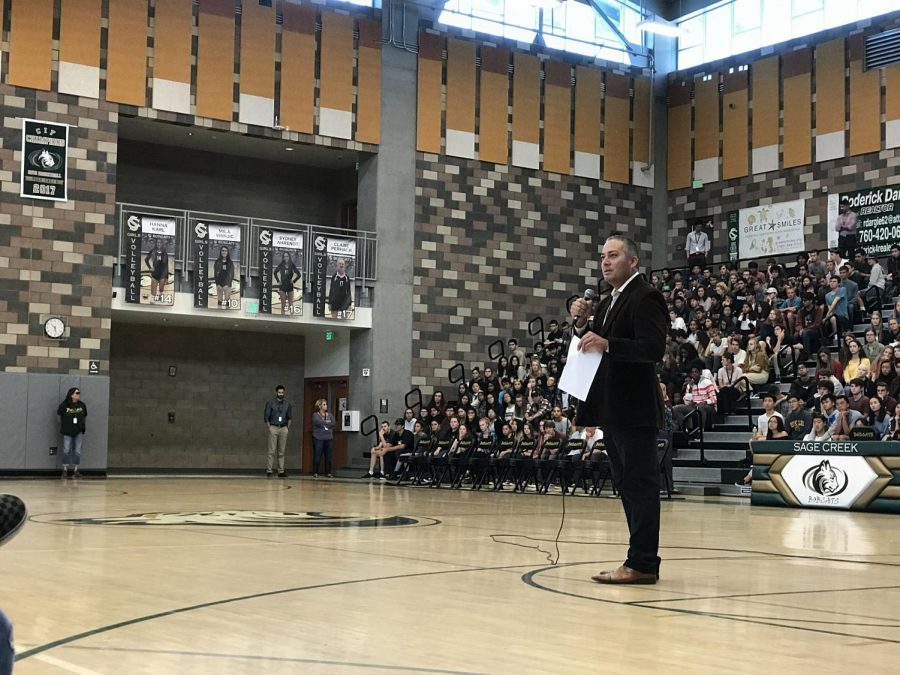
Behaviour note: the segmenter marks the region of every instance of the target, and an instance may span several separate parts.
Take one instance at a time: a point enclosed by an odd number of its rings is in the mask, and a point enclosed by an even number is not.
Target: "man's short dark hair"
[[[850,382],[851,385],[855,385],[861,387],[865,386],[865,380],[864,378],[856,377],[858,378],[853,378]]]
[[[623,234],[615,232],[607,238],[607,241],[612,240],[616,240],[621,242],[626,253],[628,256],[639,258],[638,247],[632,239]]]
[[[801,400],[799,396],[795,393],[790,393],[787,398],[788,398],[788,400],[794,399],[795,400]]]
[[[815,412],[812,416],[812,420],[821,420],[822,422],[827,424],[828,420],[827,419],[823,414],[819,412]]]
[[[886,388],[890,387],[889,386],[888,382],[887,382],[883,380],[880,380],[876,382],[876,388],[882,386]]]
[[[509,338],[507,344],[518,344],[516,339],[514,338]]]
[[[276,385],[275,389],[276,393],[278,390],[284,390],[285,388],[283,385],[279,384],[280,385]]]
[[[406,423],[405,422],[403,418],[397,418],[394,423],[394,424],[398,426],[402,426]]]
[[[834,397],[834,400],[836,404],[841,399],[845,400],[849,405],[849,400],[847,396],[843,394],[839,394]]]
[[[768,391],[763,394],[761,398],[763,401],[768,398],[772,399],[773,403],[776,399],[776,396],[771,392]]]
[[[750,261],[748,264],[748,270],[754,270],[754,269],[758,270],[758,263],[755,261]]]
[[[849,206],[850,202],[849,198],[843,197],[845,198],[841,198],[839,204]]]
[[[829,393],[822,396],[821,399],[822,402],[829,400],[833,403],[835,403],[836,399],[834,395]]]

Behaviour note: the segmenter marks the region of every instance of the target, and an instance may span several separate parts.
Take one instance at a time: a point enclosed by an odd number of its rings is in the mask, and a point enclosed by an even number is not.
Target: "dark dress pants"
[[[643,573],[658,573],[660,564],[658,553],[660,520],[660,475],[658,465],[656,445],[657,429],[653,427],[628,429],[604,429],[604,440],[609,458],[613,484],[620,495],[629,529],[629,550],[625,564],[630,568]]]

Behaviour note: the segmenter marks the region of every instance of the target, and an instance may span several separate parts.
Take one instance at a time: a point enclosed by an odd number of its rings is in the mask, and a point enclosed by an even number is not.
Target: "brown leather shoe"
[[[634,570],[622,564],[620,567],[612,571],[602,572],[591,577],[594,582],[605,584],[656,584],[659,575],[655,573],[645,573]]]

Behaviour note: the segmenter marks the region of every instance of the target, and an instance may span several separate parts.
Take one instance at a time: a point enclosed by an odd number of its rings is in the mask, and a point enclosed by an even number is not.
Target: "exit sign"
[[[330,331],[326,331],[325,336],[326,341],[332,341],[334,338],[334,332],[329,330]]]

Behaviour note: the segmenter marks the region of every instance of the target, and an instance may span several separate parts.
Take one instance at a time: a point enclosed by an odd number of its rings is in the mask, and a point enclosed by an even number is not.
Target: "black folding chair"
[[[673,486],[670,481],[667,463],[670,459],[672,449],[671,445],[667,439],[657,439],[657,452],[659,469],[666,491],[668,499],[671,499]]]

